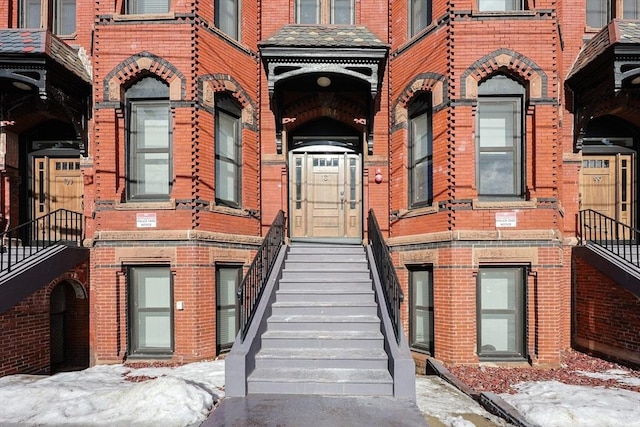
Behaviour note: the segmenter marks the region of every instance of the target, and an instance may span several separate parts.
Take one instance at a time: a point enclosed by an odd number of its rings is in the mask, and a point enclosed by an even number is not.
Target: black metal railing
[[[64,209],[59,209],[53,212],[10,229],[0,234],[1,238],[0,263],[0,271],[11,271],[16,264],[37,253],[53,245],[61,243],[77,246],[81,246],[83,237],[83,214]]]
[[[624,259],[640,268],[640,255],[638,241],[640,235],[640,231],[591,209],[579,211],[580,219],[580,228],[582,244],[591,243],[599,245],[615,255]]]
[[[285,233],[285,217],[283,211],[279,211],[255,256],[238,290],[237,295],[239,302],[239,310],[240,314],[239,329],[241,331],[243,340],[245,338],[254,315],[256,307],[262,296],[263,291],[276,259],[281,247],[284,243]]]
[[[396,337],[396,341],[399,343],[401,339],[401,304],[404,300],[404,296],[387,246],[384,240],[373,210],[370,210],[368,220],[368,235],[369,241],[377,269],[379,279],[381,283],[388,312],[391,319]]]

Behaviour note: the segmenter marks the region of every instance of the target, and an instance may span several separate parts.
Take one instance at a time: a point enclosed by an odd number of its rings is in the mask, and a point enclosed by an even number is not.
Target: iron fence
[[[610,252],[624,259],[640,268],[640,255],[638,242],[639,232],[638,230],[600,213],[594,210],[588,209],[579,212],[580,218],[580,230],[582,243],[591,243],[596,244],[604,248]]]
[[[34,220],[27,222],[1,233],[0,270],[10,272],[17,263],[53,245],[62,243],[68,245],[81,246],[83,237],[83,214],[64,209],[59,209]]]

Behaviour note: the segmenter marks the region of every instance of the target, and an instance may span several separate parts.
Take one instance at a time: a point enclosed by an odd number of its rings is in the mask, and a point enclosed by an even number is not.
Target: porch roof
[[[583,78],[595,71],[595,74],[614,75],[615,89],[620,89],[623,81],[637,74],[637,66],[640,59],[640,21],[614,19],[583,46],[567,76],[566,83],[572,90],[583,85]],[[633,69],[634,73],[627,72],[629,67]]]
[[[389,46],[380,40],[364,26],[310,25],[297,25],[287,25],[283,27],[273,35],[259,43],[261,47],[275,47],[279,46],[286,47],[348,47],[352,48],[373,47],[377,47],[386,49]]]
[[[43,57],[48,58],[72,73],[86,83],[91,83],[91,78],[77,51],[67,44],[45,29],[2,29],[0,32],[0,64],[4,65],[7,59],[21,57]]]

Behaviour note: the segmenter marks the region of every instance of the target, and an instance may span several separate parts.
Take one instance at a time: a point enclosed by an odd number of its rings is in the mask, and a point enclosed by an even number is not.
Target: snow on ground
[[[563,384],[557,381],[543,381],[521,383],[515,386],[517,394],[500,394],[502,398],[510,404],[531,423],[543,427],[563,427],[567,426],[594,427],[640,427],[640,393],[622,389]],[[594,373],[582,371],[575,371],[580,375],[607,380],[615,380],[621,384],[636,386],[640,384],[640,379],[632,376],[624,369],[609,370],[604,373]]]
[[[224,397],[224,361],[215,361],[188,364],[180,367],[158,367],[136,368],[120,365],[101,365],[77,372],[60,373],[52,376],[17,375],[0,378],[0,426],[159,426],[198,426],[207,416],[217,400]],[[500,395],[533,424],[543,427],[640,426],[640,393],[619,389],[566,385],[557,381],[524,382],[517,386],[517,393]],[[505,425],[503,421],[487,413],[477,403],[437,377],[417,377],[417,405],[424,414],[438,419],[447,427],[470,427],[475,424],[462,416],[472,414],[490,419],[497,425]],[[602,374],[621,383],[636,382],[621,369]],[[583,371],[581,375],[595,375]]]
[[[514,407],[531,423],[543,427],[564,427],[568,426],[597,427],[640,426],[640,393],[633,392],[621,389],[607,389],[599,387],[590,387],[564,384],[556,381],[547,381],[543,382],[523,383],[516,386],[518,393],[513,395],[503,393],[502,398]]]

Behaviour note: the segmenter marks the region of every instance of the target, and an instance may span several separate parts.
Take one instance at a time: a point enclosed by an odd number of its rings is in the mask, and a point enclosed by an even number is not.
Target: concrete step
[[[309,273],[314,272],[319,272],[323,273],[333,271],[339,272],[344,271],[368,271],[369,269],[367,262],[357,262],[344,260],[328,261],[321,261],[317,259],[309,260],[293,261],[286,259],[284,271],[288,271],[303,270]]]
[[[279,302],[303,302],[338,303],[342,302],[355,303],[365,303],[375,301],[373,290],[360,291],[344,290],[337,290],[329,291],[321,289],[291,290],[285,290],[281,289],[276,292],[276,300]]]
[[[271,331],[267,330],[262,336],[262,349],[293,348],[315,349],[322,348],[348,348],[379,349],[383,348],[383,337],[380,331],[325,331],[321,330],[317,331],[309,330],[297,331]]]
[[[359,281],[367,279],[371,280],[369,269],[357,270],[328,271],[311,271],[307,268],[301,268],[295,269],[285,268],[282,273],[282,279],[288,281],[303,281],[342,282]]]
[[[377,315],[377,305],[375,302],[365,303],[348,303],[344,302],[336,303],[326,303],[318,302],[314,303],[306,302],[281,302],[277,301],[272,306],[272,314],[285,316],[288,315],[342,315],[346,314],[353,315]]]
[[[328,282],[317,280],[280,280],[279,285],[279,290],[284,290],[291,291],[298,290],[302,291],[307,290],[322,290],[328,292],[336,291],[337,292],[343,291],[360,292],[372,290],[373,288],[371,278],[356,280],[349,282],[340,281]]]
[[[263,369],[256,369],[247,379],[248,393],[253,394],[269,393],[276,394],[312,394],[335,395],[352,395],[389,396],[393,395],[393,381],[388,371],[384,369],[317,369],[311,370],[304,368],[267,368]]]
[[[298,253],[319,254],[329,254],[333,253],[352,254],[365,253],[365,248],[361,245],[325,244],[319,244],[296,242],[289,247],[289,253],[300,254]]]
[[[377,316],[365,315],[342,315],[328,316],[324,315],[320,316],[304,315],[273,315],[267,320],[268,330],[273,331],[364,331],[373,332],[380,331],[380,321]]]
[[[275,368],[284,367],[291,368],[324,369],[336,368],[345,369],[388,369],[388,357],[383,349],[339,348],[314,348],[310,349],[300,348],[275,348],[273,349],[263,349],[256,357],[256,369],[263,368]]]
[[[367,263],[367,259],[365,253],[362,251],[357,253],[320,253],[316,254],[302,253],[289,253],[287,257],[287,262],[360,262]]]

